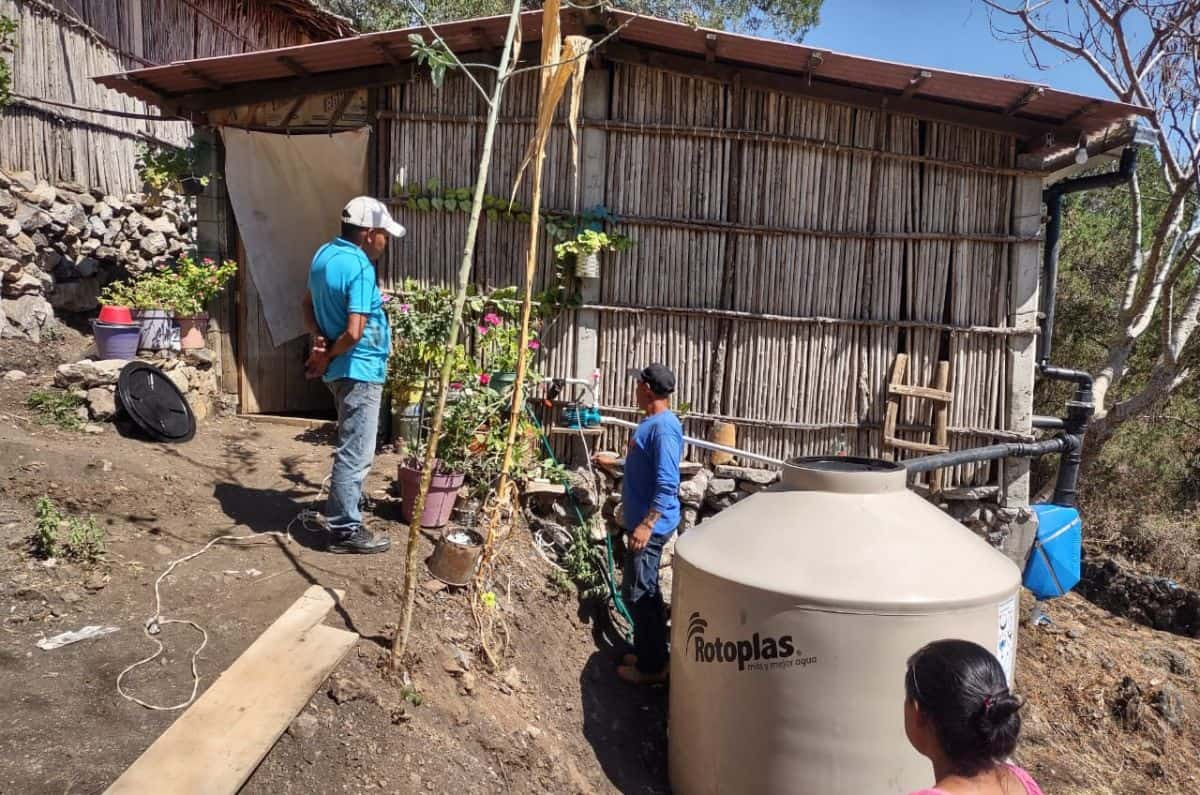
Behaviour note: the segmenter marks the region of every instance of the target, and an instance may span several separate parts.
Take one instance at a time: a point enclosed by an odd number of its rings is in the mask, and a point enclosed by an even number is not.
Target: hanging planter
[[[576,255],[575,272],[576,277],[583,279],[597,279],[600,275],[600,269],[599,252],[582,252]]]
[[[599,252],[604,251],[624,251],[632,245],[631,239],[619,234],[610,234],[592,229],[585,229],[573,239],[566,241],[555,246],[555,253],[559,260],[566,260],[573,256],[575,260],[575,277],[582,279],[597,279],[600,275]]]
[[[207,178],[192,176],[188,176],[180,179],[180,186],[183,193],[188,196],[197,196],[203,193],[207,183]]]

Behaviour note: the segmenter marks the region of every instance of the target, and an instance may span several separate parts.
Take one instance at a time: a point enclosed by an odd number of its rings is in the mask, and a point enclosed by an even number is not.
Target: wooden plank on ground
[[[319,624],[344,594],[314,585],[260,636],[182,716],[163,733],[106,792],[110,795],[128,795],[168,791],[176,795],[234,795],[242,786],[330,672],[339,663],[358,639],[355,633]]]
[[[243,420],[296,427],[331,431],[336,429],[336,422],[325,419],[265,414],[250,414],[242,413],[237,416]]]

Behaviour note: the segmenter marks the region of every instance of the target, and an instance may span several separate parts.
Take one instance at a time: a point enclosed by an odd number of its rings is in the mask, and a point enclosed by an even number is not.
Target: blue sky
[[[1055,66],[1047,71],[1039,71],[1030,64],[1021,44],[997,40],[990,32],[987,9],[980,0],[825,0],[820,12],[820,23],[804,39],[806,45],[886,60],[1001,77],[1012,77],[1051,85],[1056,89],[1105,98],[1112,96],[1099,78],[1084,64],[1067,62],[1060,56],[1051,54],[1049,63]]]

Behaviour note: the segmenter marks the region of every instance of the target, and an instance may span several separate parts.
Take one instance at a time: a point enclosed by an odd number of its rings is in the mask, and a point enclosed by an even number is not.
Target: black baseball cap
[[[648,386],[653,393],[661,397],[665,397],[673,393],[676,388],[676,377],[673,371],[664,365],[657,363],[653,363],[642,369],[629,371],[630,375]]]

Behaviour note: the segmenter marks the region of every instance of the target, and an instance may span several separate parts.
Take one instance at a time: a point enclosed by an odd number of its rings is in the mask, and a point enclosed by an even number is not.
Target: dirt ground
[[[551,584],[549,567],[517,533],[503,549],[496,595],[507,617],[512,640],[499,672],[487,673],[465,595],[422,582],[415,621],[411,690],[406,691],[385,672],[402,571],[401,532],[388,491],[396,460],[381,455],[368,486],[374,530],[391,533],[398,547],[384,556],[337,557],[265,534],[279,531],[316,497],[329,464],[328,436],[302,428],[233,419],[205,423],[192,443],[176,447],[56,430],[30,421],[23,401],[32,387],[49,382],[56,359],[78,353],[78,337],[36,348],[0,342],[0,372],[19,367],[29,379],[0,383],[0,687],[6,698],[0,716],[0,793],[95,793],[103,791],[179,714],[150,711],[122,699],[114,689],[118,672],[154,650],[140,629],[153,610],[153,582],[169,563],[223,534],[255,536],[257,544],[221,546],[182,566],[163,584],[164,614],[198,620],[211,635],[198,667],[206,687],[311,583],[346,589],[345,607],[331,613],[327,623],[356,631],[363,638],[255,772],[245,793],[401,792],[666,793],[666,692],[627,689],[612,676],[618,644],[589,611]],[[1026,738],[1019,757],[1052,793],[1200,792],[1200,701],[1194,677],[1200,669],[1200,643],[1142,629],[1071,596],[1052,605],[1053,626],[1022,629],[1017,683],[1029,699]],[[47,494],[73,514],[94,514],[108,531],[108,560],[94,568],[38,563],[26,553],[34,501]],[[140,669],[126,681],[135,696],[160,703],[180,702],[191,691],[190,656],[197,639],[189,629],[166,627],[167,660]],[[115,634],[51,651],[36,648],[37,639],[91,624],[120,627]]]

